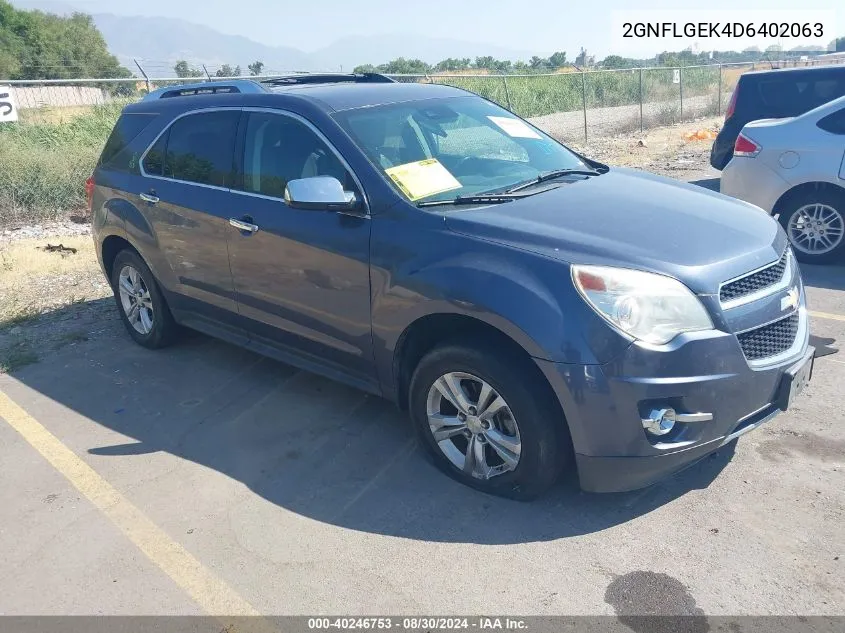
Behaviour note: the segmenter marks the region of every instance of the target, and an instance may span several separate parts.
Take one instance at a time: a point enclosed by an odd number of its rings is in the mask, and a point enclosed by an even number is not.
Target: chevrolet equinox
[[[408,412],[427,454],[450,476],[482,491],[531,499],[549,486],[572,464],[585,491],[624,491],[646,486],[694,462],[787,409],[810,379],[813,360],[802,279],[782,228],[760,208],[687,184],[597,162],[570,150],[514,114],[477,95],[443,85],[403,83],[368,75],[307,75],[158,91],[123,111],[86,186],[98,255],[130,337],[148,349],[165,346],[186,326],[392,400]]]

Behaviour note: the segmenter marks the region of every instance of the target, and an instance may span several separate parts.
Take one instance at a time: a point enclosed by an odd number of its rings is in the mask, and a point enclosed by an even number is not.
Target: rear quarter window
[[[131,173],[139,173],[138,166],[138,159],[140,152],[131,150],[129,146],[133,140],[139,136],[155,118],[155,114],[125,113],[120,116],[105,145],[100,158],[99,167],[107,170]]]

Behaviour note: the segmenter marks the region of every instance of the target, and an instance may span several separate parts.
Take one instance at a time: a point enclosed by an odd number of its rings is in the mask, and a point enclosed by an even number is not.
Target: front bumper
[[[767,422],[780,412],[781,392],[785,372],[814,353],[808,345],[809,329],[802,306],[803,323],[793,352],[775,364],[752,367],[744,356],[735,335],[720,331],[683,334],[661,349],[635,342],[620,358],[605,365],[572,365],[536,360],[560,399],[572,439],[581,487],[590,492],[618,492],[642,488],[689,466],[727,443]],[[643,412],[654,406],[670,406],[678,411],[713,413],[712,421],[678,424],[670,434],[658,440],[649,438],[642,426]]]

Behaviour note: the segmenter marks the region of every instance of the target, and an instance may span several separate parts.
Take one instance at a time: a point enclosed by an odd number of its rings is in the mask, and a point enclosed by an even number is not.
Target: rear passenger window
[[[143,161],[144,172],[148,175],[165,177],[194,183],[226,187],[231,186],[235,140],[240,111],[197,112],[176,120],[148,151]]]
[[[121,114],[104,147],[99,164],[101,168],[122,172],[137,173],[137,153],[130,150],[128,146],[151,122],[157,116],[153,114]]]
[[[837,112],[835,112],[821,119],[817,124],[818,127],[828,132],[839,135],[845,135],[845,107]]]
[[[233,167],[233,156],[235,140],[240,111],[215,111],[188,115],[176,120],[171,126],[166,147],[164,170],[166,176],[175,179],[194,183],[226,187],[230,186]]]

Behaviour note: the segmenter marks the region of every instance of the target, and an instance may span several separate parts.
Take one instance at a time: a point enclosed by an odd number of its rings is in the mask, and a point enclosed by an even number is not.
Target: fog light
[[[644,429],[649,433],[655,436],[662,436],[667,434],[673,429],[676,422],[676,413],[674,409],[669,408],[652,410],[647,418],[642,419]]]

